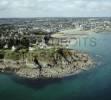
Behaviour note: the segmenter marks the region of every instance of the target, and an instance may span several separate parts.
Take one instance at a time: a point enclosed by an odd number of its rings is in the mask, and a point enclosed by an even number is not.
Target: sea
[[[101,32],[103,33],[92,33],[92,35],[89,35],[87,39],[80,39],[80,41],[79,46],[77,42],[75,46],[75,44],[71,44],[70,48],[74,49],[79,50],[82,52],[85,52],[89,54],[94,60],[96,62],[95,67],[93,67],[87,71],[83,71],[80,73],[76,75],[75,75],[60,79],[42,80],[28,80],[22,79],[12,74],[5,74],[1,73],[0,76],[0,100],[111,100],[111,33],[105,32]]]

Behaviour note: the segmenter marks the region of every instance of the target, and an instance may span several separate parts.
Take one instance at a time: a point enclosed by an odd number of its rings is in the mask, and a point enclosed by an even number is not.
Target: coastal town
[[[111,0],[0,0],[0,100],[111,100],[111,63],[111,7]]]
[[[55,77],[62,77],[77,73],[81,70],[87,70],[87,67],[91,66],[94,62],[88,54],[73,50],[68,47],[70,44],[70,38],[77,39],[72,36],[70,37],[68,36],[70,33],[65,34],[65,31],[69,30],[73,30],[78,34],[83,35],[88,32],[93,32],[97,33],[102,32],[108,31],[106,32],[111,32],[111,18],[31,18],[24,18],[19,19],[15,18],[16,19],[0,19],[0,71],[3,72],[14,72],[16,75],[27,78],[41,78],[48,77],[46,78]]]
[[[111,0],[0,0],[0,100],[111,100],[111,63],[111,7]]]
[[[20,45],[24,45],[23,46],[26,44],[29,49],[31,50],[30,46],[32,46],[34,44],[38,46],[40,46],[41,41],[44,47],[44,43],[42,42],[48,42],[49,38],[54,34],[58,33],[61,34],[66,30],[76,30],[82,33],[83,33],[83,31],[87,32],[88,31],[97,32],[111,31],[111,18],[34,18],[30,19],[0,19],[0,49],[7,48],[14,49],[19,48]],[[45,41],[43,41],[43,39],[45,36]],[[27,43],[22,43],[22,42],[26,41],[25,42]],[[21,40],[21,43],[20,42]]]

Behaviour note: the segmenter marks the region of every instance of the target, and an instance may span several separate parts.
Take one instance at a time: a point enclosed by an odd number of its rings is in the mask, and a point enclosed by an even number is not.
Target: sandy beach
[[[76,29],[69,29],[71,30],[67,30],[61,31],[57,33],[52,35],[52,37],[59,38],[67,38],[72,39],[80,37],[85,37],[92,34],[93,32],[94,34],[94,32],[90,30],[88,31],[83,31]]]

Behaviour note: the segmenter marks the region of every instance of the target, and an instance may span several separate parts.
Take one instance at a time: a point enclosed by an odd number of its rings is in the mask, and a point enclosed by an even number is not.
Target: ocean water
[[[111,100],[111,33],[103,33],[99,34],[95,34],[88,37],[89,38],[95,38],[96,42],[96,45],[94,46],[89,45],[90,42],[86,42],[89,44],[87,46],[81,43],[81,46],[72,46],[70,47],[76,49],[89,53],[97,63],[95,68],[92,68],[88,71],[84,71],[77,75],[61,79],[51,80],[39,80],[37,81],[23,80],[16,77],[14,75],[0,74],[0,100]]]

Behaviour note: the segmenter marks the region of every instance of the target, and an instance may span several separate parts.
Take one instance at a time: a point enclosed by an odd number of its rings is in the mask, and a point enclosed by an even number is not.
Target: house
[[[15,51],[16,49],[16,47],[14,46],[12,46],[12,51]]]
[[[29,51],[34,51],[35,49],[36,48],[30,47],[29,46]]]
[[[4,49],[7,49],[8,48],[8,44],[7,43],[4,47]]]

